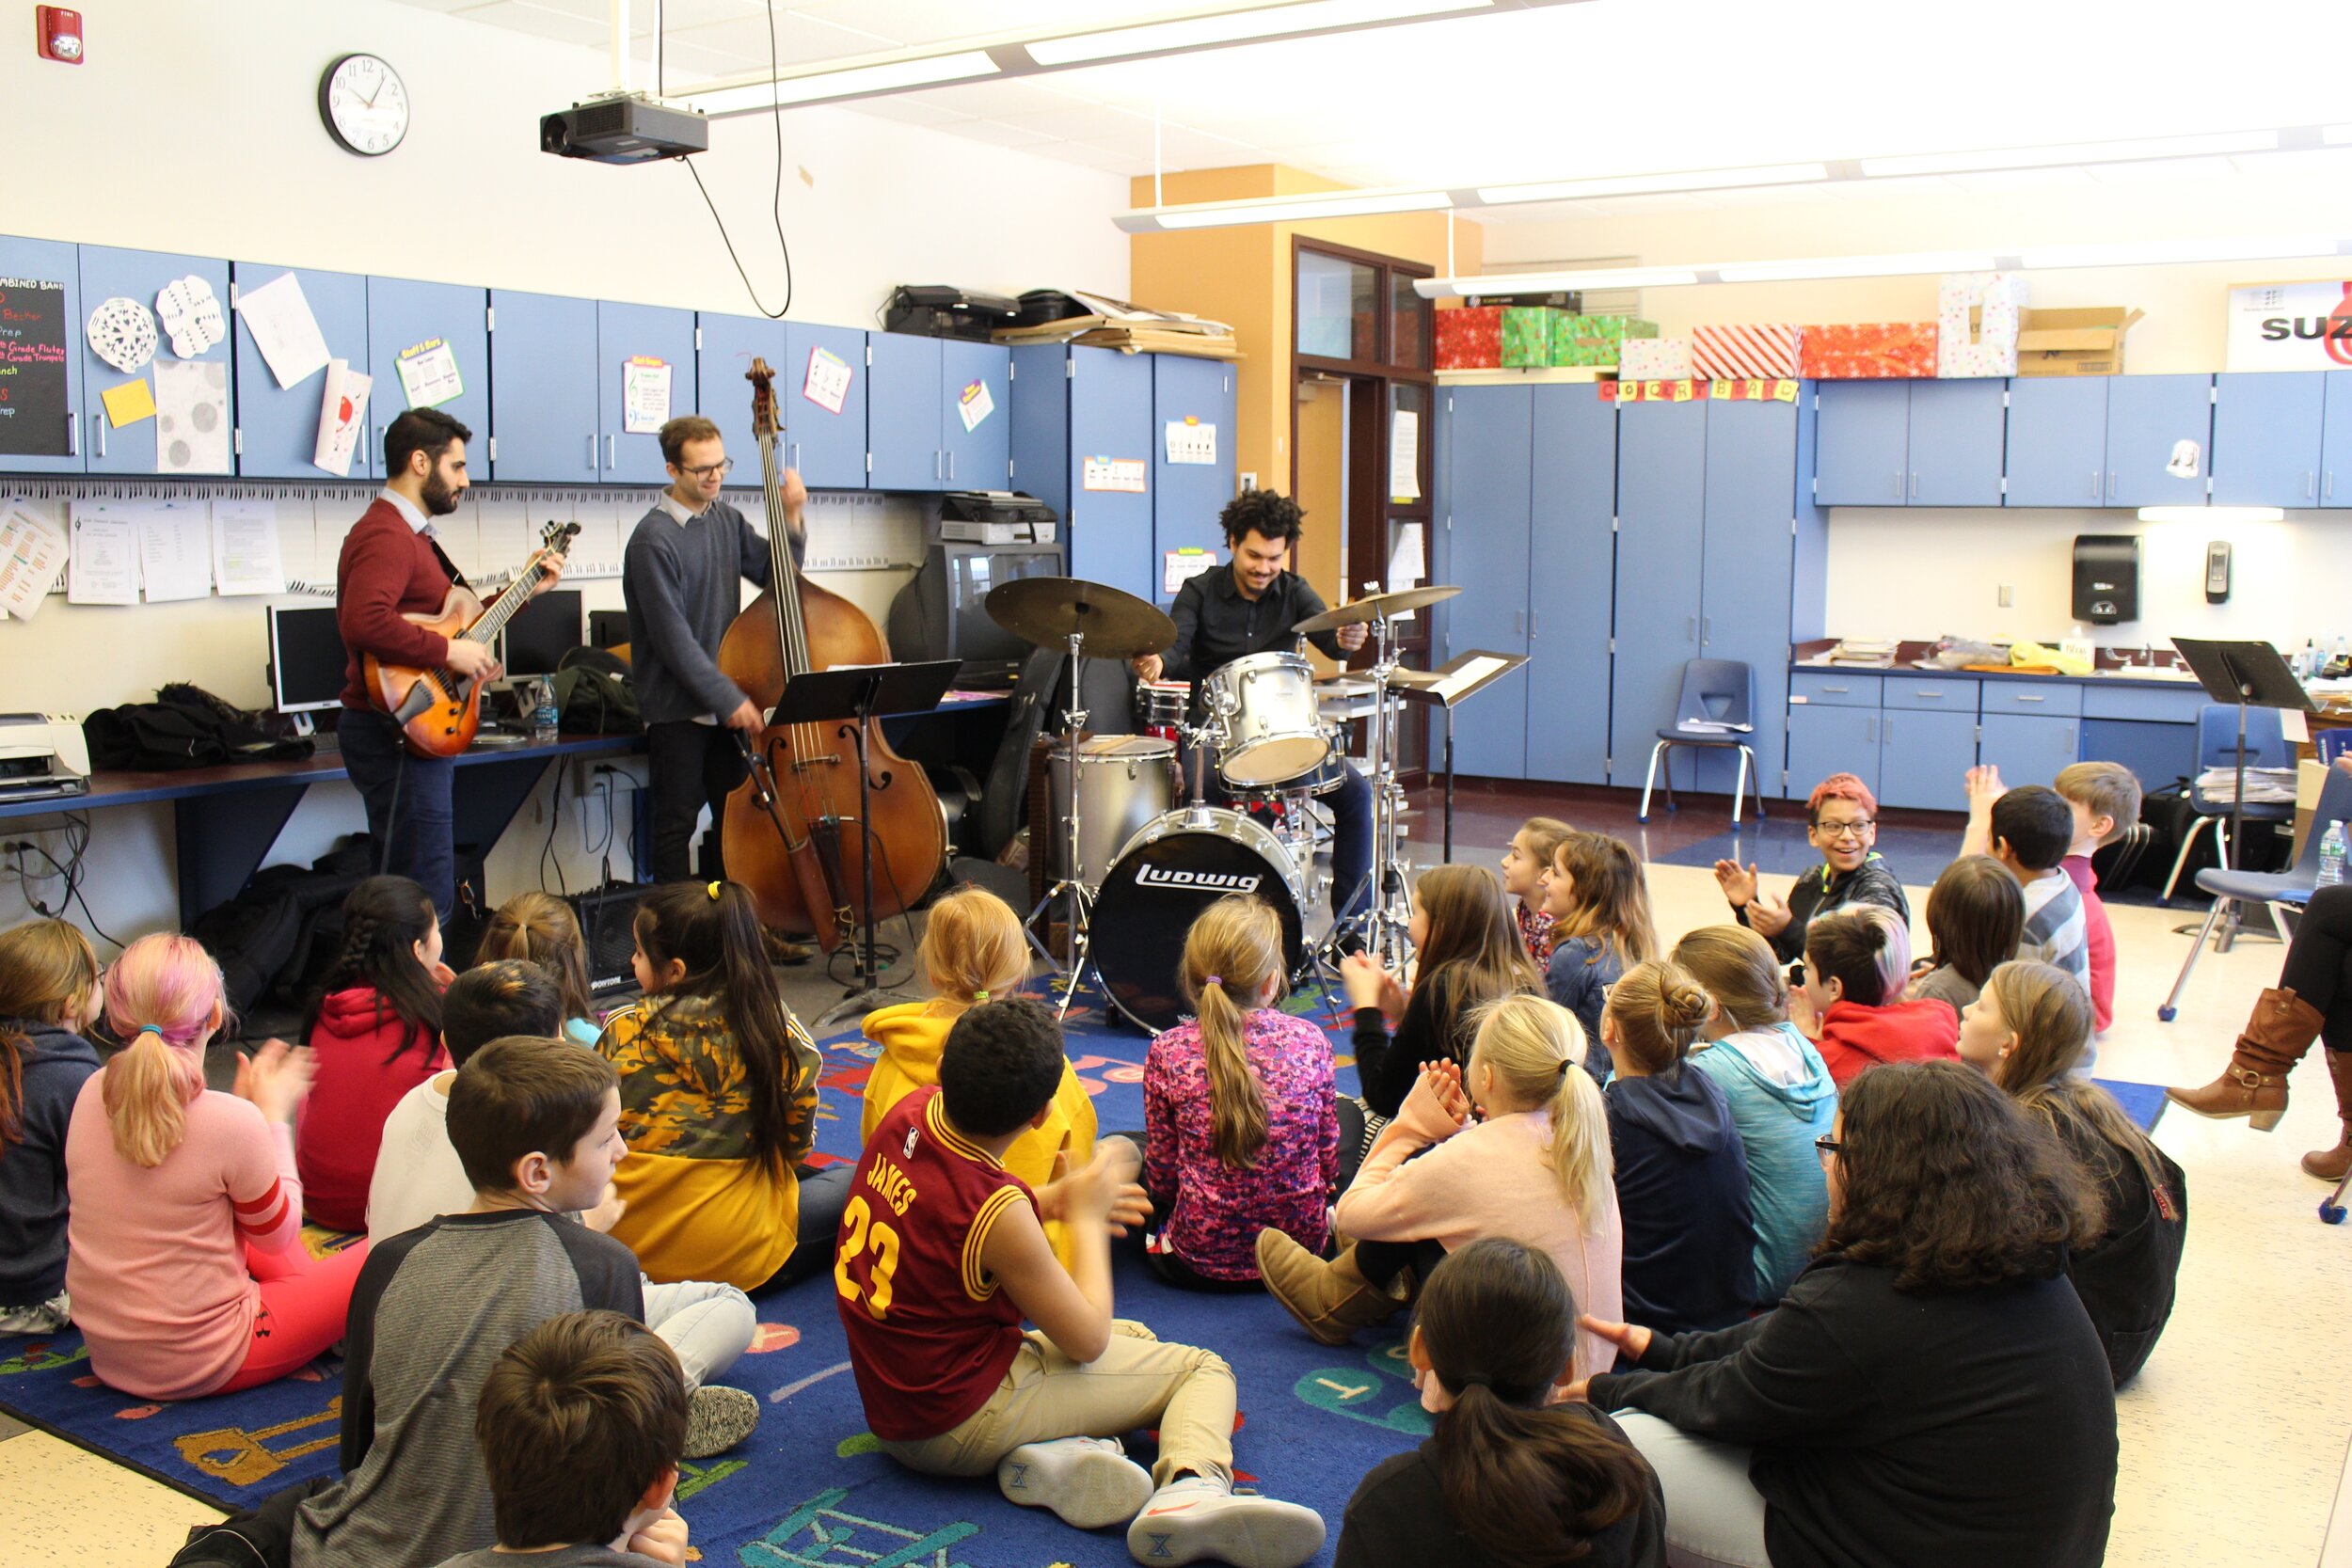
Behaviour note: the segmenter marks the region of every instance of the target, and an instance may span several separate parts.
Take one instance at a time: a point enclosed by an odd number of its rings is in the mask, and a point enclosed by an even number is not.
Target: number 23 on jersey
[[[853,1197],[843,1212],[846,1232],[839,1244],[834,1275],[838,1294],[848,1302],[863,1302],[867,1312],[877,1321],[886,1318],[892,1300],[893,1277],[898,1263],[900,1248],[898,1233],[889,1225],[874,1218],[865,1196]],[[866,1259],[861,1271],[866,1277],[863,1291],[852,1271],[861,1259]]]

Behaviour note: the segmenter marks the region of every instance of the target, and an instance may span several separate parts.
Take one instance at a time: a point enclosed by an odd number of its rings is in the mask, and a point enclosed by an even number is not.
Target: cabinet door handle
[[[2307,499],[2314,499],[2316,488],[2316,472],[2307,472],[2306,477],[2305,494]]]
[[[2108,470],[2106,476],[2106,498],[2111,500],[2115,498],[2117,486],[2117,470]]]
[[[596,442],[595,433],[590,433],[587,437],[587,452],[586,465],[592,473],[597,470],[596,455]]]
[[[1686,641],[1695,641],[1698,635],[1697,630],[1698,617],[1694,615],[1688,618],[1689,625],[1686,633]]]
[[[2013,693],[2015,700],[2021,703],[2039,703],[2046,701],[2046,693]]]
[[[1866,742],[1874,742],[1878,739],[1877,731],[1877,719],[1866,719],[1865,736]]]
[[[2090,490],[2093,499],[2101,499],[2103,471],[2095,468],[2090,473]]]
[[[955,451],[951,449],[946,453],[946,481],[953,483],[955,478]]]
[[[935,449],[934,457],[934,481],[944,483],[944,452]]]
[[[1844,686],[1832,686],[1824,685],[1820,689],[1825,694],[1847,694],[1851,689]]]
[[[617,436],[609,433],[605,437],[606,445],[606,462],[605,467],[607,471],[616,471],[617,467],[616,442]]]
[[[69,456],[79,456],[78,442],[79,420],[69,413],[67,419],[69,440]]]
[[[1895,499],[1899,501],[1904,499],[1904,487],[1905,476],[1903,470],[1898,469],[1894,476],[1894,491]]]
[[[104,459],[107,455],[106,424],[102,415],[93,413],[91,417],[93,425],[98,436],[98,458]]]
[[[1910,482],[1909,498],[1914,500],[1917,499],[1919,487],[1919,478],[1916,471],[1913,471],[1910,476]]]
[[[789,460],[787,466],[798,472],[800,466],[800,457],[801,444],[794,440],[788,444]]]
[[[1703,645],[1711,644],[1711,617],[1702,617],[1700,633]]]
[[[1921,700],[1941,700],[1946,694],[1941,690],[1920,689],[1915,691],[1915,696]]]

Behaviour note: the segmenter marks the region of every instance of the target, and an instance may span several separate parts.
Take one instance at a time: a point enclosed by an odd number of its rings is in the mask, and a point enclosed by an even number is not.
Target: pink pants
[[[350,1299],[369,1248],[363,1241],[325,1259],[313,1259],[301,1242],[276,1253],[246,1247],[246,1266],[258,1283],[260,1303],[251,1338],[241,1368],[214,1392],[235,1392],[282,1378],[301,1369],[344,1337]]]

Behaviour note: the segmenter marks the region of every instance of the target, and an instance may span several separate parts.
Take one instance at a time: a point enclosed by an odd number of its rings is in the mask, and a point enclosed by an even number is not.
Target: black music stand
[[[864,915],[857,977],[840,1002],[816,1021],[812,1033],[822,1034],[834,1021],[888,1000],[877,983],[873,844],[866,825],[870,822],[870,779],[866,742],[866,723],[877,716],[928,713],[937,707],[961,667],[958,659],[927,662],[840,667],[794,674],[767,721],[768,725],[836,724],[852,739],[858,762]]]
[[[1442,863],[1452,863],[1454,790],[1454,709],[1459,703],[1528,663],[1527,656],[1506,655],[1477,648],[1457,656],[1442,667],[1427,672],[1398,670],[1391,678],[1403,698],[1440,707],[1445,717]]]
[[[2265,641],[2174,639],[2173,643],[2213,702],[2237,707],[2235,784],[2231,810],[2230,845],[2241,866],[2246,851],[2242,830],[2246,759],[2247,711],[2253,706],[2314,712],[2317,708],[2275,647]],[[2236,905],[2232,903],[2232,931],[2236,924]],[[2227,940],[2216,950],[2228,951]]]

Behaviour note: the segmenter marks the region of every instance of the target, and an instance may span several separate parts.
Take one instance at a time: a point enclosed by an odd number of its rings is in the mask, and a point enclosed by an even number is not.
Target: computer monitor
[[[577,590],[554,589],[531,600],[510,620],[502,635],[503,652],[501,662],[508,676],[528,677],[554,673],[563,657],[582,645],[582,594]]]
[[[338,629],[335,609],[326,606],[271,607],[267,612],[269,646],[269,676],[274,708],[282,713],[320,711],[338,707],[345,682],[348,655]]]
[[[987,612],[984,602],[989,593],[1001,583],[1035,576],[1057,576],[1062,571],[1059,546],[949,546],[946,547],[953,643],[948,656],[969,660],[1019,659],[1026,656],[1030,646],[1016,635],[1002,628]]]

